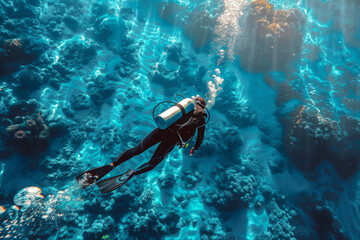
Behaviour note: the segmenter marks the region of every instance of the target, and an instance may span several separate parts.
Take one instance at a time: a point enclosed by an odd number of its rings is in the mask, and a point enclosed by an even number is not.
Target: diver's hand
[[[195,152],[195,150],[193,146],[190,151],[190,154],[188,155],[192,156]]]

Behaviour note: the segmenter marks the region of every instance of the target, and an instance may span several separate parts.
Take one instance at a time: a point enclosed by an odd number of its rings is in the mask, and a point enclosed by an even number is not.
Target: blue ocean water
[[[0,239],[102,239],[154,239],[251,240],[360,239],[360,14],[360,2],[356,0],[216,0],[212,1],[108,0],[0,0]],[[152,114],[155,106],[162,101],[173,100],[173,94],[205,97],[211,116],[205,131],[205,139],[193,156],[188,156],[196,137],[186,149],[175,148],[154,170],[134,177],[121,188],[103,195],[95,185],[83,190],[74,178],[84,171],[111,163],[125,150],[134,147],[156,127]],[[115,176],[146,163],[155,151],[154,147],[115,168],[108,176]]]

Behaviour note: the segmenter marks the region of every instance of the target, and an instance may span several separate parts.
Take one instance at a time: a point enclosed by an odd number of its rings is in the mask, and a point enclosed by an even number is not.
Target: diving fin
[[[99,180],[108,173],[114,168],[113,164],[109,164],[104,166],[95,168],[87,171],[83,173],[76,177],[76,179],[83,189],[89,186]]]
[[[134,176],[135,176],[135,170],[133,169],[131,169],[127,171],[127,172],[120,175],[109,178],[96,183],[100,190],[102,194],[110,192],[122,186]]]

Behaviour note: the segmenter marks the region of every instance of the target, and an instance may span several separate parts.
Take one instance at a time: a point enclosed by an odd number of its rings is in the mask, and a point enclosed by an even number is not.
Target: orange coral
[[[21,126],[18,124],[13,124],[15,125],[11,125],[6,128],[6,131],[9,133],[14,132],[20,129]]]
[[[324,118],[321,114],[320,115],[318,112],[317,117],[320,122],[325,122],[323,123],[329,124],[329,120]]]
[[[36,124],[36,123],[33,119],[30,119],[26,120],[26,125],[29,127],[35,126]]]
[[[271,6],[268,1],[262,0],[256,0],[251,3],[262,5],[266,5],[267,8],[271,9]],[[261,7],[257,6],[256,9],[257,7],[257,9]]]
[[[26,134],[25,131],[21,130],[17,131],[15,134],[15,138],[18,139],[22,139],[26,138]]]
[[[281,28],[279,24],[277,23],[273,23],[269,25],[268,28],[269,30],[275,34],[279,34],[281,30]]]
[[[10,42],[15,46],[20,47],[22,46],[21,41],[20,39],[14,39]]]
[[[19,38],[15,39],[7,39],[4,43],[3,45],[5,49],[9,52],[11,52],[13,50],[17,49],[22,48],[22,46],[21,39],[17,39]]]
[[[296,124],[299,124],[302,117],[302,114],[305,109],[306,108],[308,107],[302,106],[301,110],[300,110],[298,115],[296,117],[297,119]]]

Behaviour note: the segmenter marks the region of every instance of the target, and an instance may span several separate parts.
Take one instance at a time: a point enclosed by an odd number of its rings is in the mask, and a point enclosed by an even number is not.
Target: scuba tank
[[[161,129],[165,129],[187,114],[195,109],[195,101],[190,98],[184,98],[184,99],[174,105],[165,111],[155,117],[155,122],[157,126]]]
[[[161,129],[165,129],[169,127],[184,116],[194,110],[196,105],[197,104],[201,105],[207,112],[207,121],[201,127],[205,125],[209,122],[210,118],[210,114],[209,110],[205,106],[191,98],[186,98],[179,94],[174,94],[174,98],[176,102],[170,101],[164,101],[159,103],[154,107],[153,112],[153,118],[157,126]],[[157,107],[164,103],[170,103],[175,104],[168,109],[155,117],[154,115]],[[186,148],[191,141],[193,137],[185,143],[177,130],[176,133],[178,135],[181,142],[179,143],[181,148]],[[184,99],[179,102],[176,98],[176,96],[180,96]],[[187,122],[180,127],[186,126]]]

